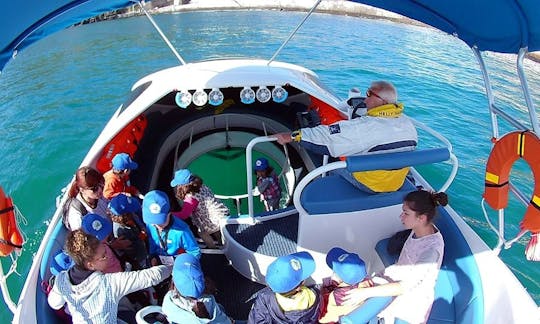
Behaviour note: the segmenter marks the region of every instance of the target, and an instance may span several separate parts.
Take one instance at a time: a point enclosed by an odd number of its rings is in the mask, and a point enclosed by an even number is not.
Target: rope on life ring
[[[517,159],[521,158],[526,161],[532,170],[535,182],[533,193],[520,226],[522,231],[530,231],[534,233],[540,232],[540,140],[537,135],[530,131],[515,131],[507,134],[500,138],[495,144],[489,156],[486,167],[485,182],[485,190],[483,196],[490,207],[497,210],[506,208],[508,204],[509,192],[509,177],[512,166]]]

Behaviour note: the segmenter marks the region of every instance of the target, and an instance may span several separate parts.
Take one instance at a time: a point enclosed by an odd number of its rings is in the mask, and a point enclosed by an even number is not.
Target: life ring
[[[23,238],[16,222],[13,202],[11,198],[6,195],[0,186],[0,256],[6,256],[12,253],[16,249],[21,249],[23,244]]]
[[[509,176],[512,165],[517,159],[522,158],[528,163],[533,173],[535,184],[533,193],[520,226],[522,230],[526,230],[536,233],[540,232],[540,140],[536,134],[530,131],[515,131],[507,134],[500,138],[495,144],[491,152],[486,165],[485,186],[485,190],[483,196],[491,208],[499,210],[507,207],[509,194]]]

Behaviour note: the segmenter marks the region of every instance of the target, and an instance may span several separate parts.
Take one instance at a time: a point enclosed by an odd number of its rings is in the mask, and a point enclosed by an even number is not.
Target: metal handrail
[[[246,171],[247,181],[248,203],[248,214],[251,218],[254,224],[255,222],[254,213],[253,194],[252,190],[253,186],[252,153],[252,150],[255,145],[259,143],[266,142],[277,141],[277,138],[268,136],[263,136],[261,137],[257,137],[251,140],[246,147]]]

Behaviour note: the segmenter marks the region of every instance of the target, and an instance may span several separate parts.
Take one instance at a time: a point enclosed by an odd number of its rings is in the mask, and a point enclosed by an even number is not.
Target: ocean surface
[[[109,21],[67,29],[38,42],[22,52],[7,65],[0,78],[0,184],[13,198],[28,222],[21,225],[27,240],[17,268],[20,275],[11,277],[8,282],[13,298],[17,300],[32,260],[55,208],[55,200],[116,108],[126,99],[132,84],[149,73],[178,64],[177,60],[144,16],[121,20]],[[472,52],[465,44],[449,35],[423,27],[404,25],[387,21],[338,16],[315,14],[304,25],[276,59],[298,64],[314,70],[326,84],[342,97],[346,97],[350,87],[367,88],[372,80],[384,79],[392,81],[398,89],[400,101],[405,103],[406,113],[429,125],[451,140],[460,163],[458,175],[448,191],[452,205],[490,246],[495,246],[497,239],[486,223],[480,207],[485,163],[491,147],[490,117],[488,113],[481,75]],[[227,56],[270,58],[304,16],[300,13],[272,11],[227,12],[206,12],[159,15],[154,18],[187,62]],[[490,53],[485,59],[492,70],[491,78],[498,106],[507,111],[524,111],[523,97],[517,77],[511,72],[515,70],[514,57]],[[528,235],[500,255],[540,304],[540,264],[527,261],[523,255]],[[531,195],[533,179],[530,170],[524,162],[518,162],[512,171],[511,180],[524,186],[527,197]],[[526,60],[525,65],[535,105],[540,106],[540,65]],[[507,215],[507,232],[509,236],[516,233],[524,208],[514,203]],[[441,186],[449,170],[449,166],[422,168],[428,179]],[[10,316],[3,304],[0,315]],[[527,115],[522,114],[520,119],[527,123]],[[495,213],[491,212],[492,221],[496,223]]]

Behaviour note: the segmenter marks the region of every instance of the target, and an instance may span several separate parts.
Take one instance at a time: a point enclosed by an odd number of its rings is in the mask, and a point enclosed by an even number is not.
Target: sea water
[[[29,223],[21,226],[28,239],[17,268],[21,276],[13,276],[8,282],[13,297],[16,301],[30,267],[33,254],[38,248],[55,208],[55,200],[116,108],[127,98],[131,85],[146,74],[178,64],[177,60],[145,18],[136,17],[128,19],[104,22],[67,29],[35,44],[20,53],[5,69],[0,77],[0,184],[13,198]],[[407,114],[429,125],[451,140],[460,163],[458,175],[448,191],[452,206],[491,247],[496,244],[496,236],[486,224],[480,206],[486,160],[491,146],[490,120],[480,72],[470,49],[457,39],[429,28],[353,17],[313,14],[278,56],[277,60],[299,64],[311,69],[340,96],[345,97],[351,87],[367,88],[372,80],[389,80],[396,85]],[[228,56],[270,58],[303,17],[302,13],[271,11],[211,11],[207,12],[159,15],[154,18],[187,62]],[[488,53],[486,60],[493,73],[494,92],[502,109],[523,112],[525,106],[518,79],[514,76],[515,64],[513,57]],[[527,239],[522,239],[511,249],[502,251],[501,255],[536,300],[540,303],[540,265],[524,259],[524,249]],[[525,66],[535,105],[539,106],[540,66],[527,60]],[[521,161],[512,172],[512,180],[526,186],[526,195],[530,196],[533,181],[529,168]],[[444,165],[420,169],[428,179],[441,186],[450,168]],[[508,214],[508,234],[516,233],[523,213],[523,207],[513,206]],[[7,308],[1,306],[3,315],[9,316]]]

